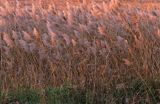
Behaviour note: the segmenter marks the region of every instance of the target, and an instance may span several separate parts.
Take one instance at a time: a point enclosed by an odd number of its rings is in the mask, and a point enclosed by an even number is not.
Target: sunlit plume
[[[73,46],[76,46],[77,45],[77,41],[73,39],[71,41]]]
[[[51,41],[51,45],[55,47],[57,43],[57,39],[55,38],[57,38],[57,34],[53,32],[52,32],[48,35],[50,35]]]
[[[8,14],[8,10],[5,8],[0,6],[0,14],[1,12],[0,16],[4,16]]]
[[[34,16],[35,14],[36,16],[36,8],[33,2],[32,4],[32,10],[31,14],[33,18]]]
[[[38,32],[36,28],[34,28],[33,33],[34,36],[37,41],[39,41],[41,37],[39,32]]]
[[[109,9],[114,9],[118,8],[119,5],[120,7],[120,1],[118,0],[111,0],[109,5]]]
[[[20,7],[20,3],[19,0],[16,0],[16,7],[20,8],[18,7]]]
[[[52,32],[51,25],[51,24],[48,20],[46,25],[47,25],[48,32],[51,33]]]
[[[84,0],[82,1],[84,6],[87,6],[87,0]]]
[[[74,18],[72,14],[73,11],[72,10],[71,5],[70,7],[69,2],[67,2],[67,11],[68,9],[67,14],[67,21],[69,25],[73,24],[74,20]]]
[[[101,35],[105,35],[106,34],[106,30],[105,26],[98,26],[98,30]]]
[[[16,4],[15,11],[16,16],[22,16],[24,12],[23,10],[24,9],[20,7],[20,3],[19,0],[16,0]]]

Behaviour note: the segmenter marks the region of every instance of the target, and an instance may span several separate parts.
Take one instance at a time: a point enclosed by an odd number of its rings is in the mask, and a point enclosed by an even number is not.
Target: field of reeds
[[[158,0],[152,0],[152,2],[143,0],[136,1],[120,0],[102,0],[98,1],[94,0],[70,0],[64,2],[63,0],[43,0],[28,1],[10,0],[6,1],[0,0],[0,57],[0,103],[5,104],[159,104],[160,102],[160,8]]]

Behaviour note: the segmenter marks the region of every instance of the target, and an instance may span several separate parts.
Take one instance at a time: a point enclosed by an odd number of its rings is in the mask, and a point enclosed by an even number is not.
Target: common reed
[[[10,89],[15,89],[21,87],[41,88],[41,89],[49,87],[62,86],[65,82],[70,83],[73,87],[73,89],[90,90],[94,93],[94,99],[93,103],[98,104],[113,103],[117,103],[117,99],[112,96],[112,88],[115,90],[124,89],[126,92],[134,82],[138,80],[145,82],[145,86],[150,86],[146,83],[149,81],[155,83],[156,94],[160,95],[160,77],[160,10],[158,2],[154,4],[139,2],[131,2],[127,1],[119,2],[119,0],[104,1],[96,3],[94,0],[89,2],[85,0],[77,2],[73,5],[67,2],[63,8],[60,6],[55,6],[56,1],[48,1],[48,3],[44,4],[37,1],[28,1],[30,5],[28,10],[25,6],[21,6],[21,3],[17,0],[17,4],[15,6],[6,1],[1,3],[0,8],[0,38],[1,58],[0,81],[1,89],[6,92]],[[138,91],[128,101],[126,96],[125,102],[131,103],[135,103],[141,100],[141,96],[146,99],[151,99],[144,91],[144,95],[138,95]],[[149,87],[146,87],[153,98],[153,100],[158,102],[159,98],[155,97]],[[110,99],[103,102],[98,99],[105,97]],[[148,4],[148,10],[143,6]],[[151,100],[146,100],[146,102],[151,103]]]

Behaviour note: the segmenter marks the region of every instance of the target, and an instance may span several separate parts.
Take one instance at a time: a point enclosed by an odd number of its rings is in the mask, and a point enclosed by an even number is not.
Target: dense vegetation
[[[64,7],[59,5],[54,2],[48,0],[47,3],[42,3],[38,1],[29,1],[28,6],[22,5],[17,0],[14,5],[6,1],[4,2],[0,1],[0,41],[1,55],[0,80],[0,102],[6,104],[14,104],[12,103],[21,104],[70,104],[107,104],[114,103],[118,104],[127,103],[127,104],[134,103],[144,103],[155,104],[160,103],[160,9],[158,1],[154,3],[146,2],[132,2],[113,0],[106,2],[105,0],[102,2],[94,2],[94,0],[90,2],[83,0],[83,2],[77,0],[76,3],[72,3],[68,2],[64,3]]]

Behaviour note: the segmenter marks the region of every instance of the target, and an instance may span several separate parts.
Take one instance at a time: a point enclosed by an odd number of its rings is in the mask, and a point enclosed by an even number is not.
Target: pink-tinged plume
[[[44,46],[49,47],[51,46],[50,41],[50,36],[48,34],[44,33],[43,35],[42,33],[42,41],[44,45]]]
[[[71,41],[73,46],[76,46],[77,44],[77,43],[73,38]]]
[[[18,40],[19,38],[18,34],[14,31],[12,29],[12,37],[14,40]]]
[[[31,41],[32,39],[30,35],[31,34],[26,33],[28,32],[22,31],[23,33],[23,37],[25,41]]]
[[[56,40],[57,34],[53,32],[49,34],[51,39],[51,44],[52,46],[56,46],[56,44],[57,38]]]
[[[68,46],[71,44],[71,40],[69,36],[66,34],[62,34],[63,37],[65,41]]]
[[[41,37],[37,29],[35,27],[33,33],[36,40],[40,40]]]
[[[8,47],[12,48],[14,46],[14,42],[13,41],[9,35],[10,34],[4,33],[3,34],[3,39],[7,45]]]

